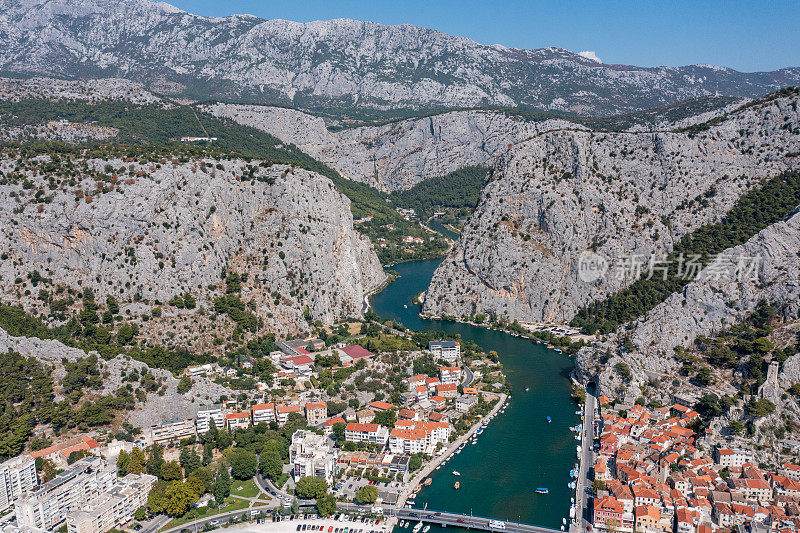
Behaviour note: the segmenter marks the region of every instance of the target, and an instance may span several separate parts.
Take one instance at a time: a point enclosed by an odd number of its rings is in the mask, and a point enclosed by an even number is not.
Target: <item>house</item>
[[[397,408],[393,404],[383,401],[374,401],[368,404],[371,409],[376,412],[384,412]]]
[[[275,407],[274,403],[266,403],[262,404],[254,405],[251,409],[253,424],[256,425],[259,423],[263,422],[268,424],[276,420]]]
[[[314,403],[305,403],[305,415],[310,425],[315,426],[323,423],[327,418],[327,402],[318,402]]]
[[[593,522],[596,527],[602,527],[606,529],[611,529],[618,530],[621,525],[624,511],[622,504],[612,496],[608,496],[601,498],[594,498],[592,511],[593,515]]]
[[[460,356],[460,343],[457,341],[438,340],[436,341],[429,341],[428,350],[436,357],[443,359],[452,364],[456,362]]]
[[[50,459],[57,468],[67,468],[69,454],[75,451],[90,451],[100,446],[96,440],[85,435],[80,435],[70,439],[54,444],[44,449],[30,452],[28,455],[34,459],[40,458],[45,459]]]
[[[444,408],[446,404],[446,399],[443,397],[438,395],[434,395],[429,399],[433,405],[435,409],[439,410]]]
[[[455,405],[455,409],[460,412],[465,413],[469,412],[470,409],[477,405],[478,400],[476,396],[466,395],[461,395],[456,398]]]
[[[200,365],[190,366],[185,369],[184,374],[187,376],[193,377],[201,375],[213,375],[215,372],[215,366],[211,363],[207,363]]]
[[[288,370],[293,370],[297,373],[306,373],[310,371],[314,361],[309,355],[302,354],[304,355],[299,355],[285,358],[281,360],[281,365]]]
[[[391,453],[422,453],[431,454],[435,452],[437,444],[442,443],[447,444],[452,429],[448,422],[433,422],[406,420],[398,420],[389,437],[389,448]]]
[[[226,425],[229,430],[241,429],[245,429],[249,426],[250,422],[250,413],[246,412],[234,412],[226,414]]]
[[[385,427],[371,423],[364,424],[350,422],[345,429],[345,440],[348,442],[362,442],[378,444],[384,447],[389,438],[389,430]]]
[[[364,409],[356,412],[356,421],[361,424],[372,422],[375,417],[375,412],[370,409]]]
[[[740,449],[724,449],[716,448],[714,452],[715,459],[718,464],[723,467],[740,467],[749,462],[753,462],[753,456],[749,451]]]
[[[458,394],[458,386],[455,384],[450,383],[446,384],[441,384],[436,387],[436,392],[439,396],[450,399],[454,399]]]
[[[282,427],[285,425],[289,418],[290,414],[295,413],[301,414],[303,409],[298,405],[278,405],[275,409],[276,416],[276,420],[279,426]]]
[[[635,517],[636,531],[646,533],[663,533],[661,522],[661,515],[660,510],[652,505],[641,505],[636,507],[635,512]]]
[[[357,362],[358,360],[371,358],[375,355],[366,349],[359,345],[350,345],[343,348],[339,349],[345,356],[349,357],[351,361]],[[340,360],[343,358],[340,356]]]
[[[461,369],[458,367],[453,367],[441,366],[438,372],[439,376],[439,380],[443,383],[450,384],[461,384]]]

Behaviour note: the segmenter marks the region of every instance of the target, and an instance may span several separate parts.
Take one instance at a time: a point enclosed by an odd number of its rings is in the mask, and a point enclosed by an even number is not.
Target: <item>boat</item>
[[[430,525],[427,525],[423,528],[422,533],[427,533],[430,529]]]
[[[406,521],[402,521],[400,525],[401,525],[402,528],[406,528],[407,527],[407,523]]]
[[[558,348],[554,348],[554,351],[560,353],[562,352],[562,349]]]
[[[454,470],[453,472],[452,470],[452,474],[456,476],[460,476],[461,475],[459,471]]]
[[[554,345],[550,344],[546,346],[548,347],[546,348],[550,349],[554,349]]]
[[[476,432],[476,435],[478,435],[482,434],[483,430],[483,428],[479,428]]]
[[[530,390],[530,387],[526,386],[525,389],[526,392]]]
[[[414,533],[418,533],[422,528],[423,527],[423,523],[420,521],[414,526],[413,531]]]
[[[562,524],[566,525],[566,518],[562,518]]]
[[[541,487],[536,489],[536,493],[543,494],[548,494],[550,489]]]
[[[568,486],[571,489],[575,489],[576,485],[577,484],[573,481],[569,483]]]
[[[547,416],[546,419],[548,423],[551,423],[551,417],[549,416]]]
[[[432,479],[430,478],[426,478],[423,483],[424,486],[430,486],[432,482]]]
[[[458,490],[460,487],[460,482],[456,481],[454,485],[454,489]]]

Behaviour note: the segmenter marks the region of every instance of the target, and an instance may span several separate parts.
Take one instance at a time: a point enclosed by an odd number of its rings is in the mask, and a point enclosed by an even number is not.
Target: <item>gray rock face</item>
[[[426,297],[423,312],[439,315],[470,316],[478,312],[490,312],[522,321],[561,321],[571,319],[579,307],[615,292],[631,283],[638,275],[636,264],[646,270],[649,260],[668,254],[676,240],[700,226],[718,220],[744,192],[763,179],[798,166],[796,154],[800,148],[800,118],[795,97],[778,99],[733,113],[722,123],[693,137],[683,133],[600,133],[561,128],[544,131],[514,146],[498,163],[481,196],[480,203],[453,250],[436,271]],[[589,253],[598,254],[609,268],[597,278],[581,270]]]
[[[158,104],[163,105],[170,105],[164,99],[145,89],[143,85],[134,81],[119,78],[76,80],[65,80],[50,78],[36,77],[25,79],[0,78],[0,100],[18,101],[24,99],[50,99],[86,101],[91,103],[109,100],[121,100],[140,105]]]
[[[417,108],[527,105],[536,108],[569,111],[581,114],[609,114],[653,107],[717,92],[727,95],[755,97],[780,87],[798,84],[800,73],[795,67],[767,73],[741,73],[725,68],[704,65],[648,68],[604,64],[560,48],[528,50],[482,45],[470,40],[411,25],[390,26],[344,19],[303,24],[281,20],[264,20],[248,15],[214,18],[191,15],[165,3],[142,0],[121,3],[109,0],[3,0],[0,4],[0,71],[72,77],[121,77],[139,81],[160,93],[207,98],[247,100],[260,103],[333,108]]]
[[[225,104],[205,105],[205,111],[263,130],[288,143],[294,144],[310,155],[334,168],[345,177],[388,191],[408,188],[425,179],[446,174],[463,166],[493,164],[495,157],[507,150],[510,145],[535,135],[544,129],[577,126],[563,121],[529,122],[497,112],[477,111],[447,113],[419,119],[410,119],[382,126],[353,128],[331,133],[326,127],[324,120],[295,110],[265,106]]]
[[[80,178],[75,186],[50,190],[45,176],[27,176],[33,185],[29,193],[20,182],[1,185],[0,247],[9,257],[0,264],[0,288],[3,300],[36,307],[36,294],[23,295],[14,281],[37,269],[54,283],[76,288],[92,286],[99,298],[111,293],[137,315],[144,306],[133,301],[168,301],[171,297],[190,291],[206,309],[220,292],[209,287],[220,284],[223,268],[250,276],[243,286],[242,300],[253,300],[254,313],[263,320],[268,330],[284,333],[307,330],[304,309],[314,319],[329,323],[341,317],[360,316],[364,294],[384,280],[385,275],[368,240],[353,230],[349,202],[324,176],[278,164],[267,168],[237,160],[195,160],[144,165],[117,160],[89,159],[87,165],[125,170],[125,174],[103,193],[95,192],[95,182]],[[52,203],[36,204],[31,196],[41,186],[53,196]],[[13,159],[0,162],[0,170],[8,174],[17,165]],[[187,312],[169,308],[164,310],[178,320]],[[251,171],[257,180],[245,181],[240,178]]]

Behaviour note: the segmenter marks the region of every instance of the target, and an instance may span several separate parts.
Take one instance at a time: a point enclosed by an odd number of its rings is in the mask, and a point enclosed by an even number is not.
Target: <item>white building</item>
[[[753,456],[751,452],[741,449],[716,449],[714,454],[718,464],[724,467],[741,467],[744,463],[753,462]]]
[[[16,499],[25,492],[31,490],[39,484],[35,465],[35,460],[28,455],[23,455],[8,460],[0,465],[0,513],[9,508]]]
[[[439,368],[439,381],[444,384],[455,384],[457,385],[461,383],[461,369],[458,367],[449,367],[443,366]]]
[[[428,454],[434,453],[438,443],[446,444],[449,440],[452,428],[448,422],[435,422],[411,420],[398,420],[389,437],[389,448],[391,453],[399,454],[405,453],[411,454],[420,452]]]
[[[235,412],[226,414],[226,425],[228,430],[243,429],[247,429],[250,424],[250,412]]]
[[[15,510],[19,527],[28,526],[48,530],[53,530],[66,519],[68,512],[82,508],[91,500],[110,489],[114,484],[117,477],[116,468],[99,457],[91,456],[78,460],[66,470],[51,480],[23,494],[15,503]]]
[[[456,341],[445,341],[430,341],[428,348],[435,357],[441,358],[447,361],[451,364],[454,364],[460,356],[460,343]]]
[[[261,422],[264,422],[268,424],[271,422],[276,421],[275,407],[273,403],[268,403],[255,405],[251,409],[253,422],[254,426]]]
[[[216,370],[215,366],[211,363],[208,363],[200,365],[190,366],[185,369],[185,375],[192,377],[201,375],[205,375],[209,376],[215,374]]]
[[[290,460],[293,476],[296,481],[303,477],[311,476],[323,478],[331,485],[336,471],[338,453],[330,446],[327,437],[305,430],[298,430],[292,436],[292,443],[289,450]]]
[[[145,474],[138,475],[130,474],[119,480],[106,492],[100,494],[78,509],[69,512],[66,517],[68,533],[103,533],[131,520],[136,509],[146,506],[148,495],[157,478],[151,475]]]
[[[202,406],[198,411],[196,418],[196,426],[198,434],[202,435],[209,431],[211,422],[213,421],[217,429],[223,429],[225,424],[225,415],[222,409],[221,405]]]
[[[197,432],[194,420],[188,419],[183,420],[178,419],[174,420],[168,420],[160,425],[151,426],[150,431],[151,442],[160,444],[165,442],[187,438],[196,436]]]
[[[478,399],[476,395],[461,395],[456,398],[455,405],[456,410],[460,412],[466,413],[478,403]]]
[[[349,442],[362,442],[385,445],[389,438],[389,432],[388,428],[376,424],[370,423],[363,424],[350,422],[345,429],[345,440]]]
[[[276,417],[278,425],[282,428],[286,423],[291,413],[295,413],[302,414],[302,408],[298,405],[278,405],[275,409]]]

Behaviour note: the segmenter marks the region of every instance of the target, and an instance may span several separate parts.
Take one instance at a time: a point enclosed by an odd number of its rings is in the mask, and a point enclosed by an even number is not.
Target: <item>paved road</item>
[[[590,472],[594,462],[593,443],[594,430],[593,425],[596,406],[596,399],[587,388],[583,416],[580,465],[580,471],[576,483],[576,515],[575,520],[570,527],[570,531],[574,533],[585,530],[589,524],[589,501],[590,495],[586,490],[592,486],[590,478]]]
[[[489,523],[496,520],[489,518],[430,510],[410,509],[405,508],[396,510],[396,517],[401,520],[420,521],[444,525],[498,532],[539,533],[561,533],[559,530],[515,522],[502,522],[502,527],[492,527]]]

